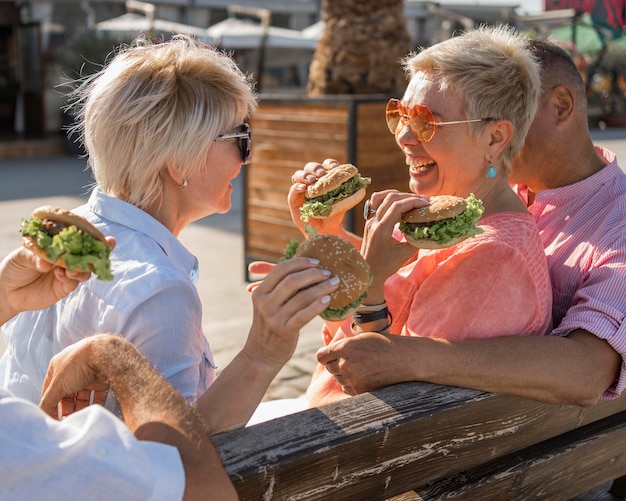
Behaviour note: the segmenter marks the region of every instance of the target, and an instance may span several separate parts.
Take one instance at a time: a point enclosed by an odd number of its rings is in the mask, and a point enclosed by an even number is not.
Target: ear
[[[499,120],[490,125],[490,142],[489,144],[490,154],[492,158],[500,155],[512,139],[514,131],[514,125],[508,120]]]
[[[565,85],[556,85],[550,93],[551,109],[555,112],[557,124],[558,123],[568,120],[573,115],[575,106],[575,98],[571,89]]]
[[[178,170],[172,162],[168,162],[163,170],[164,175],[168,178],[172,180],[172,183],[176,186],[181,186],[184,182],[184,176],[180,174]]]

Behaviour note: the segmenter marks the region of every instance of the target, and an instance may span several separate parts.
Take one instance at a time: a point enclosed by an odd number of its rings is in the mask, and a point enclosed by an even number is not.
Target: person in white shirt
[[[97,334],[85,338],[54,356],[45,379],[41,407],[0,389],[0,499],[92,500],[220,500],[238,499],[210,438],[212,422],[220,424],[219,416],[212,421],[209,410],[202,419],[195,410],[129,342],[117,335]],[[295,258],[275,267],[262,282],[251,286],[256,319],[248,343],[224,378],[244,379],[247,386],[242,392],[241,405],[246,406],[252,393],[257,393],[252,400],[260,400],[267,386],[282,364],[294,351],[300,328],[325,309],[336,285],[313,259]],[[73,273],[53,266],[24,249],[17,249],[0,263],[0,325],[20,312],[52,305],[89,278],[90,273]],[[47,415],[58,416],[59,405],[72,407],[92,390],[99,391],[109,387],[114,391],[123,414],[124,422],[99,405],[89,405],[59,422]],[[260,264],[254,273],[259,273],[265,265]]]
[[[251,81],[228,55],[189,37],[181,35],[160,43],[142,37],[128,47],[121,48],[99,73],[85,80],[73,96],[78,107],[78,120],[73,132],[79,134],[88,154],[88,164],[97,183],[87,203],[74,211],[117,240],[117,249],[110,255],[114,281],[88,280],[62,301],[42,311],[22,313],[3,327],[8,346],[0,364],[0,386],[37,403],[50,357],[91,332],[110,332],[123,336],[138,348],[190,403],[196,401],[214,381],[216,368],[202,325],[202,307],[196,286],[199,271],[198,260],[180,243],[178,236],[188,224],[212,214],[230,211],[233,180],[250,160],[250,129],[245,119],[257,107]],[[115,411],[115,401],[109,397],[106,407]]]

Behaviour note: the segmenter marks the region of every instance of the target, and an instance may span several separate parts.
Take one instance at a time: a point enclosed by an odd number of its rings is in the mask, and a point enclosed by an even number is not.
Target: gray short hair
[[[78,109],[76,125],[70,130],[79,134],[89,156],[88,162],[99,185],[106,193],[143,208],[160,200],[162,189],[160,174],[165,165],[173,164],[184,177],[191,175],[201,166],[216,136],[231,129],[256,109],[257,103],[250,78],[242,73],[233,59],[226,54],[191,37],[178,35],[167,41],[155,42],[141,36],[130,45],[121,47],[100,72],[86,79],[71,95]]]
[[[507,26],[480,27],[432,46],[404,60],[405,69],[410,76],[422,72],[432,75],[438,83],[441,92],[448,90],[464,100],[464,110],[467,118],[483,118],[490,117],[512,121],[515,129],[513,137],[501,156],[502,163],[508,170],[511,160],[520,150],[537,109],[540,92],[539,68],[535,59],[526,48],[526,40],[512,28]],[[471,124],[471,130],[478,131],[485,123]]]

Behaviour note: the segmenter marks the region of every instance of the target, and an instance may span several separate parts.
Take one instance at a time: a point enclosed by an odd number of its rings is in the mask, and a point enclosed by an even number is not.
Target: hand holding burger
[[[49,205],[40,207],[34,210],[30,219],[23,219],[21,229],[23,246],[41,258],[57,266],[72,271],[92,271],[101,280],[112,280],[113,276],[111,272],[109,255],[112,249],[103,234],[94,226],[85,219],[70,211]]]
[[[300,210],[300,219],[305,222],[312,218],[326,218],[348,210],[358,204],[365,196],[366,192],[365,188],[371,183],[371,179],[360,175],[357,168],[351,164],[340,164],[330,168],[312,184],[306,187],[305,200]]]
[[[371,275],[369,265],[354,246],[344,238],[334,235],[310,235],[306,240],[300,243],[294,240],[289,243],[285,251],[284,260],[297,256],[314,258],[320,261],[319,266],[330,271],[341,280],[337,290],[331,294],[329,305],[320,316],[327,320],[334,321],[343,320],[353,313],[367,295],[368,287],[371,281]]]

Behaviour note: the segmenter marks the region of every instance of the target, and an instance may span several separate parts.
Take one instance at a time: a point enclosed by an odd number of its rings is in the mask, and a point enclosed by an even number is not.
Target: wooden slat
[[[623,450],[626,445],[626,412],[622,412],[501,458],[471,470],[453,476],[417,491],[420,499],[427,501],[443,499],[473,500],[478,499],[496,499],[505,492],[508,500],[543,499],[554,501],[571,499],[626,473],[626,455]]]
[[[555,406],[522,399],[424,383],[405,383],[243,429],[215,436],[214,440],[227,470],[242,500],[275,499],[343,500],[384,499],[407,492],[416,486],[431,483],[549,439],[577,427],[593,413],[594,420],[626,409],[626,399],[600,403],[591,411],[571,406]]]

